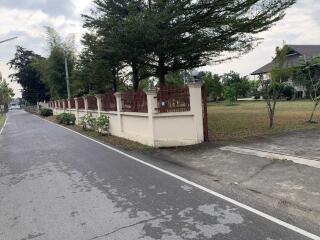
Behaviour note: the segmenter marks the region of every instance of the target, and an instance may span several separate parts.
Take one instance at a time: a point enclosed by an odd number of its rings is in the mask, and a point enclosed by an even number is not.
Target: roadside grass
[[[215,142],[239,141],[253,137],[259,137],[270,134],[283,133],[296,130],[320,128],[320,124],[311,124],[306,122],[308,119],[312,109],[313,105],[311,101],[282,101],[277,103],[274,128],[270,129],[268,126],[268,120],[266,103],[263,101],[246,101],[242,102],[238,102],[233,105],[226,105],[226,103],[210,103],[208,106],[208,120],[210,140]],[[320,120],[319,110],[316,114],[315,119]]]
[[[5,121],[6,115],[4,114],[1,115],[0,113],[0,130],[3,126]]]
[[[63,126],[87,136],[97,140],[103,143],[129,151],[144,151],[142,152],[150,151],[154,150],[154,148],[146,145],[141,144],[137,142],[114,136],[113,136],[109,134],[102,135],[97,132],[89,130],[83,130],[82,127],[75,125],[63,125]],[[52,116],[44,118],[50,121],[54,122],[58,124],[56,120],[56,116]]]

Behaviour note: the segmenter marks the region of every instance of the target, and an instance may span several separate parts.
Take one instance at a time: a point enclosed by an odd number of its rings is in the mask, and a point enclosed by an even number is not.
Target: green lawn
[[[1,129],[4,123],[5,119],[5,114],[1,115],[0,113],[0,129]]]
[[[320,128],[320,124],[311,124],[306,122],[308,119],[311,110],[313,106],[311,101],[290,101],[278,102],[275,119],[275,125],[273,129],[269,129],[268,124],[267,108],[264,101],[247,101],[245,102],[238,102],[232,106],[228,106],[224,103],[210,103],[208,106],[208,119],[210,139],[217,142],[235,140],[241,140],[249,137],[262,136],[268,134],[286,132],[293,130],[316,128]],[[319,110],[316,115],[315,119],[320,120]]]

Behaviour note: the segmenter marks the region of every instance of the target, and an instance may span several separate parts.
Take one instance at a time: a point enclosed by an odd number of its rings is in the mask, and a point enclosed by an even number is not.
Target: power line
[[[14,37],[10,38],[0,41],[0,44],[5,42],[13,40],[19,38],[17,37]]]

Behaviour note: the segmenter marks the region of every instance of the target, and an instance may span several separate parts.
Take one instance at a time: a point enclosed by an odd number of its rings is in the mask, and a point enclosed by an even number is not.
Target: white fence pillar
[[[59,114],[59,102],[57,101],[55,101],[55,113],[58,114]]]
[[[121,92],[117,92],[113,94],[116,98],[117,114],[117,126],[116,128],[120,135],[121,134],[122,134],[123,129],[122,126],[122,122],[121,115],[122,109]]]
[[[155,146],[154,127],[154,113],[156,112],[155,108],[157,107],[157,101],[156,97],[157,95],[156,90],[148,90],[150,91],[146,91],[147,97],[148,115],[148,133],[150,140],[150,144],[151,146]]]
[[[71,113],[71,103],[70,99],[67,100],[68,112]]]
[[[75,110],[76,124],[79,124],[79,111],[78,98],[74,98],[75,104]]]
[[[97,100],[97,106],[98,116],[101,116],[102,107],[102,103],[101,98],[102,98],[100,94],[98,94],[95,96]]]
[[[61,100],[62,102],[63,109],[62,109],[63,111],[64,113],[66,108],[65,104],[65,100]]]
[[[84,104],[85,110],[84,108],[86,115],[88,111],[88,102],[86,97],[83,97],[84,103]]]
[[[190,96],[190,105],[191,111],[194,115],[194,121],[197,138],[199,142],[203,142],[204,138],[203,129],[203,112],[202,101],[201,86],[203,86],[199,83],[190,83],[192,84],[188,84]]]

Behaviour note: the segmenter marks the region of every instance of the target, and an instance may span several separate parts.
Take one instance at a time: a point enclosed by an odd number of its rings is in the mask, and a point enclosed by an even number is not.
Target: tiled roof
[[[305,55],[307,57],[311,57],[315,56],[320,55],[320,45],[289,45],[287,46],[298,53],[302,54],[300,55]]]
[[[298,54],[297,56],[291,56],[286,63],[289,66],[294,66],[298,65],[300,60],[303,55],[307,58],[309,58],[315,56],[320,55],[320,45],[287,45],[290,49]],[[255,75],[267,73],[271,72],[271,71],[275,64],[274,61],[272,61],[258,69],[251,73],[251,75]]]

